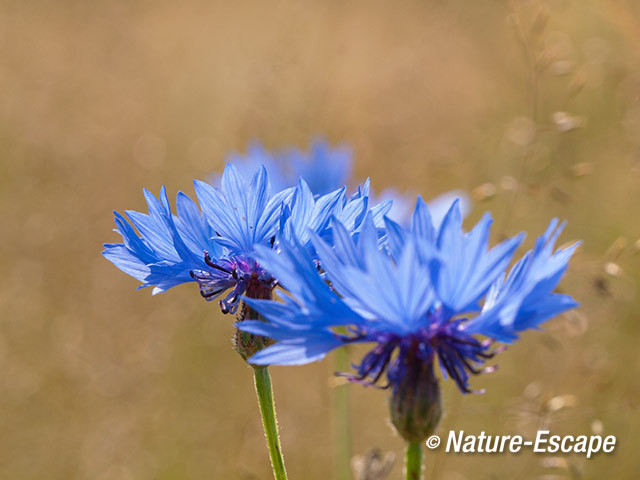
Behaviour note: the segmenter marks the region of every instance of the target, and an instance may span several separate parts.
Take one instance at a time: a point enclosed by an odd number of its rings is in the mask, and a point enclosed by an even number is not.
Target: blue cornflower
[[[202,212],[184,193],[179,193],[177,199],[177,215],[172,214],[164,186],[159,200],[145,190],[149,214],[127,211],[131,226],[120,214],[116,213],[117,232],[123,236],[123,244],[106,244],[103,254],[119,268],[143,282],[143,287],[155,285],[154,294],[184,282],[196,281],[204,298],[212,300],[226,294],[219,303],[224,313],[236,312],[242,294],[255,298],[270,298],[271,293],[278,279],[262,267],[255,257],[255,247],[273,247],[277,237],[306,239],[310,252],[314,254],[312,245],[308,240],[308,231],[326,237],[331,230],[331,219],[336,215],[350,225],[350,232],[355,233],[360,228],[367,211],[371,210],[380,225],[390,206],[389,202],[369,209],[367,184],[359,189],[357,197],[346,198],[345,187],[323,196],[314,196],[305,181],[301,178],[295,188],[288,188],[271,195],[266,169],[261,166],[254,174],[250,183],[246,182],[242,174],[232,165],[228,165],[223,174],[220,190],[204,182],[195,181],[195,190]]]
[[[247,148],[246,153],[233,153],[227,156],[227,163],[233,164],[242,177],[248,181],[260,167],[264,166],[268,175],[271,187],[275,191],[280,191],[290,187],[294,187],[297,182],[297,178],[289,178],[284,170],[285,160],[282,156],[273,153],[264,148],[262,144],[258,142],[251,142]],[[212,176],[212,184],[219,187],[223,176],[217,173]]]
[[[300,177],[306,180],[311,191],[316,195],[324,195],[334,191],[350,183],[352,172],[352,159],[351,150],[345,146],[331,147],[324,139],[311,142],[308,151],[291,148],[274,152],[269,152],[259,143],[252,143],[245,154],[236,153],[228,156],[228,162],[234,164],[245,178],[249,179],[255,170],[262,165],[266,167],[273,189],[278,190],[296,186]],[[218,179],[214,179],[214,184],[218,183]]]
[[[367,342],[375,344],[356,367],[350,380],[373,385],[386,373],[387,386],[392,388],[392,421],[405,437],[413,441],[430,432],[439,417],[439,391],[433,369],[436,359],[444,376],[453,379],[462,392],[470,392],[468,381],[495,352],[490,349],[493,341],[509,343],[516,339],[518,332],[531,328],[577,305],[570,297],[553,291],[567,267],[568,261],[578,244],[555,252],[552,247],[562,228],[555,219],[536,244],[507,274],[506,270],[524,235],[519,235],[488,250],[490,219],[488,213],[468,234],[463,231],[459,202],[454,202],[438,229],[434,226],[426,205],[420,198],[413,213],[411,225],[406,229],[387,219],[387,246],[380,250],[379,233],[369,215],[360,234],[354,238],[338,221],[334,221],[332,245],[315,235],[311,235],[324,275],[314,268],[307,250],[292,242],[281,241],[279,251],[259,249],[259,260],[291,294],[279,302],[246,299],[249,305],[266,317],[269,323],[252,321],[237,324],[241,330],[275,339],[279,342],[257,353],[250,361],[256,364],[301,364],[320,359],[331,350],[346,344]]]
[[[290,149],[282,154],[291,163],[287,173],[291,177],[302,177],[307,181],[312,192],[318,195],[322,195],[330,192],[349,183],[352,173],[352,154],[350,149],[344,146],[333,148],[325,141],[320,140],[311,143],[308,152],[295,149]]]

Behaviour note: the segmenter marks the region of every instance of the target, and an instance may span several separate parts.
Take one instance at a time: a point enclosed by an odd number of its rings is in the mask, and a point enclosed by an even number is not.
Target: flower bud
[[[410,355],[402,359],[405,363],[403,375],[394,382],[390,403],[391,420],[398,433],[408,442],[422,442],[434,432],[441,418],[441,395],[438,381],[434,374],[432,362],[424,362]]]

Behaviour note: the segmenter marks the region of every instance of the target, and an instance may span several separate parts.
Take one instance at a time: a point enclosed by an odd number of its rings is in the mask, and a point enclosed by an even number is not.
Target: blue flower
[[[262,167],[266,169],[269,179],[271,187],[274,191],[280,191],[296,185],[297,178],[290,178],[284,168],[286,164],[286,159],[265,149],[261,143],[257,142],[252,142],[247,148],[246,153],[233,153],[227,156],[227,163],[233,165],[244,179],[248,181],[252,178],[255,172]],[[219,187],[223,175],[215,174],[212,179],[212,184]]]
[[[374,343],[373,347],[356,367],[351,380],[369,384],[376,384],[386,372],[387,384],[396,391],[408,382],[433,381],[432,367],[437,360],[444,376],[453,379],[461,391],[470,392],[468,381],[495,352],[490,349],[493,341],[512,342],[520,332],[531,328],[577,305],[570,297],[553,292],[578,244],[553,252],[553,246],[562,228],[555,219],[529,252],[507,273],[507,268],[524,235],[520,235],[488,248],[490,218],[488,214],[467,234],[462,229],[462,217],[458,202],[454,202],[438,229],[433,225],[426,203],[419,199],[413,214],[411,225],[406,229],[387,219],[387,245],[381,250],[378,231],[369,213],[359,236],[354,236],[335,219],[331,245],[313,233],[312,242],[329,285],[315,267],[308,250],[293,242],[280,241],[279,250],[259,248],[257,257],[260,263],[272,273],[289,293],[281,302],[247,299],[248,304],[264,316],[269,322],[249,321],[237,324],[241,330],[275,339],[279,342],[257,353],[250,361],[256,364],[301,364],[320,359],[332,349],[351,343]]]
[[[259,143],[254,143],[249,146],[246,154],[233,154],[228,157],[228,162],[233,164],[244,178],[249,179],[256,169],[264,165],[268,173],[273,189],[278,190],[296,186],[300,177],[304,178],[314,195],[324,195],[332,192],[350,183],[352,171],[352,158],[350,149],[344,146],[332,148],[325,140],[319,140],[311,143],[308,151],[291,148],[272,153],[268,151]],[[220,179],[214,178],[213,184],[217,184]]]
[[[361,227],[367,211],[372,211],[380,226],[384,215],[390,206],[389,202],[370,209],[368,202],[368,185],[360,187],[356,196],[346,199],[344,187],[324,196],[314,196],[305,181],[300,179],[296,188],[287,188],[272,196],[265,167],[259,167],[248,184],[235,166],[228,165],[223,174],[220,190],[204,182],[195,181],[195,190],[202,212],[183,192],[177,195],[177,215],[172,214],[164,187],[159,200],[145,190],[149,211],[148,215],[131,211],[126,212],[131,224],[116,212],[117,231],[123,238],[122,244],[106,244],[103,254],[119,268],[143,282],[143,286],[155,285],[154,294],[184,282],[196,281],[204,298],[211,300],[224,296],[219,302],[224,313],[236,312],[242,294],[255,298],[270,298],[271,293],[278,279],[262,267],[255,257],[256,247],[273,248],[277,238],[304,241],[311,254],[315,255],[308,232],[324,237],[330,236],[333,217],[337,216],[347,223],[353,235]]]
[[[311,143],[309,151],[305,152],[295,149],[288,150],[282,155],[289,160],[291,166],[287,173],[295,178],[302,177],[307,181],[312,192],[322,195],[330,192],[349,183],[352,173],[352,159],[351,150],[346,147],[331,148],[326,141],[316,141]]]

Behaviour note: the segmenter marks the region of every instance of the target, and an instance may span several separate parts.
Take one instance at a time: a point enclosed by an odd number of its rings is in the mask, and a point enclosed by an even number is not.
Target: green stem
[[[270,377],[267,367],[257,366],[253,366],[254,372],[255,387],[263,423],[264,430],[267,441],[273,472],[275,480],[286,480],[287,478],[278,431],[273,394]]]
[[[407,444],[405,469],[406,471],[406,480],[421,480],[422,458],[422,444],[419,442],[411,442]]]
[[[339,480],[351,480],[350,462],[351,458],[351,441],[349,416],[349,391],[346,385],[338,385],[334,390],[334,410],[336,461],[336,478]],[[338,349],[335,353],[335,359],[336,371],[341,372],[346,372],[349,367],[348,353],[345,347]]]

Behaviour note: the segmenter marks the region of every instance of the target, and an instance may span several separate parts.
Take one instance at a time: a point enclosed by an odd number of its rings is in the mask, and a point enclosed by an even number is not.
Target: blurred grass
[[[371,176],[377,190],[393,185],[432,197],[451,188],[467,188],[479,200],[470,222],[489,208],[496,218],[495,237],[523,230],[540,233],[552,215],[570,220],[562,241],[581,238],[585,241],[562,286],[583,304],[577,312],[556,320],[498,357],[499,371],[473,380],[487,395],[462,397],[446,384],[447,414],[440,429],[507,434],[530,432],[546,422],[555,433],[589,434],[593,428],[618,437],[616,453],[587,460],[571,456],[553,466],[540,455],[456,456],[433,452],[426,455],[427,471],[447,480],[471,478],[635,478],[640,472],[634,441],[640,433],[637,296],[640,186],[640,9],[633,1],[523,1],[279,2],[69,2],[4,2],[0,4],[0,266],[0,479],[267,479],[269,468],[249,370],[229,347],[233,321],[202,300],[192,284],[155,297],[100,257],[101,243],[113,240],[111,210],[145,209],[141,188],[192,191],[190,182],[222,167],[226,152],[243,149],[249,140],[262,139],[267,146],[304,145],[316,133],[353,146],[358,177]],[[304,367],[272,369],[283,440],[290,478],[327,479],[332,473],[329,383],[332,361]],[[355,386],[351,388],[355,453],[377,446],[401,456],[402,442],[389,432],[384,393]],[[528,40],[538,62],[549,64],[537,80],[537,120],[532,120],[530,71],[513,26],[516,19],[528,28],[546,7],[548,22]],[[562,134],[555,112],[565,112],[582,127]]]

